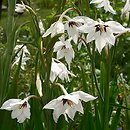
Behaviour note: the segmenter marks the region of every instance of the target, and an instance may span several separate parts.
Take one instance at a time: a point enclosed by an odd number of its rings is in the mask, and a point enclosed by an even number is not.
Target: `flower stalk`
[[[110,53],[108,49],[109,48],[105,49],[106,63],[106,76],[105,74],[106,80],[106,85],[104,87],[104,99],[103,114],[103,125],[102,129],[104,130],[108,130],[109,128],[109,113],[108,115],[109,111],[109,89],[110,75],[111,68],[110,67],[111,63],[110,65],[111,61],[110,63]]]
[[[59,83],[56,83],[56,85],[58,85],[61,89],[63,91],[64,95],[67,95],[68,93],[64,87],[64,86]]]

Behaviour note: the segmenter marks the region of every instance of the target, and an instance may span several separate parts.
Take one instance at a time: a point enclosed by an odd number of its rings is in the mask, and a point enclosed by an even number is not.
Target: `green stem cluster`
[[[4,98],[5,96],[6,95],[8,90],[9,84],[8,85],[10,74],[11,62],[13,50],[15,43],[15,37],[14,22],[14,12],[16,1],[17,0],[8,0],[8,13],[7,28],[7,44],[4,56],[3,57],[3,61],[2,66],[3,70],[1,82],[1,89],[2,89],[1,93],[1,97],[0,99],[1,99],[0,103],[2,103],[3,96]]]

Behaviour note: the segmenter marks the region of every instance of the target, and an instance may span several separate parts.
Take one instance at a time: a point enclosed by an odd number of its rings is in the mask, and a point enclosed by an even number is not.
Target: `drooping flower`
[[[73,20],[69,20],[66,24],[66,29],[70,38],[71,36],[73,40],[77,45],[77,41],[79,36],[79,31],[77,27],[79,26],[78,22],[76,22]]]
[[[27,48],[26,46],[22,45],[16,45],[14,49],[15,53],[17,53],[16,58],[15,56],[15,61],[12,66],[16,65],[14,64],[18,65],[21,55],[22,55],[21,68],[23,70],[25,70],[26,62],[30,59],[29,54],[30,56],[30,53]]]
[[[61,80],[71,81],[69,79],[69,75],[74,76],[76,76],[74,74],[67,70],[66,66],[58,60],[53,58],[52,59],[51,69],[50,76],[50,81],[53,82],[55,81],[58,76]]]
[[[65,18],[65,14],[69,11],[73,9],[71,8],[69,8],[63,12],[59,18],[57,22],[55,22],[51,25],[49,29],[46,29],[48,30],[44,33],[43,37],[46,37],[51,34],[51,37],[53,37],[57,35],[57,34],[61,34],[64,33],[65,29],[64,25],[62,21],[64,20],[62,20],[64,16]]]
[[[64,25],[61,20],[58,20],[58,21],[52,24],[49,29],[47,29],[45,33],[44,32],[43,37],[46,37],[51,34],[51,37],[53,37],[57,35],[57,34],[64,33]]]
[[[116,13],[113,8],[110,4],[110,1],[108,0],[93,0],[89,3],[92,4],[93,3],[97,4],[97,8],[101,8],[104,7],[104,10],[107,12],[111,12],[112,14],[116,14]]]
[[[15,8],[15,12],[20,14],[24,13],[24,12],[26,9],[25,5],[23,4],[16,4]]]
[[[66,29],[69,36],[70,38],[71,36],[73,41],[75,41],[73,42],[77,44],[77,41],[79,36],[79,32],[78,27],[79,27],[84,23],[85,23],[84,17],[85,18],[87,17],[79,16],[75,17],[71,19],[71,18],[67,16],[66,19],[67,17],[68,21],[66,21],[65,26],[65,31]]]
[[[126,3],[123,9],[122,10],[122,15],[121,13],[122,17],[124,16],[128,16],[129,18],[130,6],[130,0],[126,0]]]
[[[88,21],[88,19],[91,20],[87,17],[83,16],[77,16],[73,18],[71,18],[67,16],[64,17],[68,19],[69,20],[65,22],[65,29],[67,32],[69,36],[69,38],[73,38],[71,39],[73,40],[75,44],[77,44],[78,38],[80,33],[78,29],[78,27],[79,27]]]
[[[84,112],[83,107],[81,103],[81,99],[82,100],[86,102],[93,100],[94,100],[98,97],[95,97],[91,95],[84,92],[80,91],[73,92],[69,94],[67,92],[64,88],[62,88],[64,93],[65,94],[58,97],[59,98],[54,99],[44,106],[43,109],[51,109],[55,110],[53,112],[53,117],[55,122],[57,123],[58,119],[60,116],[61,115],[63,114],[65,117],[66,121],[68,121],[66,114],[67,115],[68,115],[69,118],[73,120],[74,117],[76,112],[77,111],[83,114]]]
[[[31,116],[30,110],[30,106],[28,102],[28,98],[23,99],[25,100],[17,99],[10,99],[4,102],[1,108],[0,109],[4,109],[10,111],[12,111],[11,116],[12,120],[13,119],[17,118],[17,122],[22,123],[24,122],[26,118],[29,119],[30,119],[30,114]]]
[[[95,43],[97,50],[98,48],[99,54],[105,46],[109,44],[112,45],[114,45],[115,41],[115,37],[114,34],[119,34],[127,31],[128,30],[124,28],[120,23],[113,21],[104,22],[99,19],[98,21],[93,21],[91,25],[90,23],[89,27],[88,24],[82,25],[84,26],[79,27],[79,31],[80,30],[85,33],[88,33],[87,38],[87,43],[91,42],[91,41],[95,40]]]
[[[54,46],[54,52],[57,52],[57,59],[61,59],[61,58],[65,57],[65,59],[69,67],[70,70],[70,64],[72,60],[74,57],[74,51],[70,42],[71,42],[71,38],[66,40],[66,42],[64,38],[65,37],[60,37],[60,41],[56,42]]]

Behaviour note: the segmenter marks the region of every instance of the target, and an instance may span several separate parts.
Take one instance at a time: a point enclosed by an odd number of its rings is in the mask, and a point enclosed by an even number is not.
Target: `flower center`
[[[73,26],[77,26],[78,28],[78,23],[74,22],[75,21],[70,21],[69,23],[69,27],[72,27],[73,29]]]
[[[66,46],[64,44],[61,49],[66,49]]]
[[[105,33],[107,29],[105,28],[110,27],[108,25],[104,25],[98,24],[99,25],[95,25],[96,29],[96,32],[100,31],[101,34],[104,30]]]
[[[66,99],[62,99],[63,103],[63,105],[67,103],[70,107],[71,106],[74,104],[72,101]]]
[[[27,107],[27,102],[25,101],[24,103],[20,105],[20,109],[25,108],[23,107]]]

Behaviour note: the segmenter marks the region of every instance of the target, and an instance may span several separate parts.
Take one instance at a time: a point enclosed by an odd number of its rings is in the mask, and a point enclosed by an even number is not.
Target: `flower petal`
[[[70,117],[69,118],[73,120],[73,119],[75,115],[76,111],[78,111],[83,114],[84,113],[82,105],[80,99],[77,105],[76,103],[74,106],[67,109],[66,108],[66,112],[65,110],[66,114]]]
[[[67,105],[65,103],[63,106],[63,102],[59,102],[59,105],[58,103],[55,109],[54,108],[53,117],[55,122],[57,123],[58,119],[61,114],[65,114],[64,113],[67,108]]]
[[[52,34],[50,33],[54,31],[53,27],[54,28],[55,23],[53,23],[50,27],[50,28],[46,30],[46,31],[43,35],[42,37],[46,37],[50,34]]]
[[[95,42],[96,48],[97,48],[99,53],[101,53],[102,49],[104,48],[106,44],[106,40],[105,39],[100,33],[101,32],[97,32],[96,34],[95,32]],[[102,33],[104,33],[103,31]]]
[[[54,52],[56,52],[64,46],[64,43],[61,41],[59,41],[55,43],[54,48]]]
[[[109,26],[109,27],[112,31],[112,32],[117,34],[118,33],[122,33],[126,31],[127,31],[120,23],[113,21],[104,22],[106,23],[104,24]]]
[[[73,95],[79,95],[80,99],[86,102],[93,100],[94,100],[98,97],[95,97],[89,94],[82,91],[78,91],[70,93]]]
[[[12,105],[10,104],[16,104],[22,100],[20,99],[10,99],[6,101],[5,101],[0,109],[1,109],[10,110],[8,111],[12,110]]]
[[[78,104],[75,105],[75,107],[76,111],[77,111],[83,114],[84,112],[82,104],[80,100],[79,100]]]
[[[20,115],[22,114],[22,109],[16,109],[12,111],[11,116],[12,119],[16,118]]]
[[[74,107],[70,107],[69,109],[66,109],[65,113],[68,115],[71,120],[73,120],[74,117],[76,112],[76,108],[75,110]]]
[[[66,113],[62,114],[64,115],[66,121],[69,122],[67,117]]]
[[[76,104],[78,104],[79,98],[79,96],[77,95],[72,95],[68,94],[64,96],[64,99],[67,99],[71,101]]]
[[[80,32],[87,33],[89,32],[89,26],[86,24],[83,25],[78,28]]]
[[[24,114],[22,114],[17,117],[17,122],[22,123],[25,121],[26,117],[25,118]]]
[[[106,39],[107,43],[109,43],[113,45],[115,44],[115,37],[111,32],[111,34],[107,32],[106,31],[107,35]]]
[[[107,0],[107,2],[104,6],[104,10],[107,12],[108,11],[112,13],[112,14],[116,14],[116,13],[112,6],[111,6],[109,1]]]
[[[69,49],[67,53],[65,55],[65,59],[69,67],[69,71],[70,69],[70,64],[72,60],[74,57],[74,50],[73,49]]]
[[[30,114],[31,116],[30,109],[25,107],[24,109],[23,107],[23,113],[26,118],[30,119]]]
[[[130,4],[129,0],[126,0],[126,3],[123,9],[122,10],[122,15],[123,15],[127,14],[130,10]]]
[[[62,33],[64,33],[64,24],[62,22],[58,21],[57,21],[55,26],[56,28],[57,34]]]
[[[59,103],[57,99],[54,99],[51,101],[42,108],[45,109],[55,109],[55,107],[57,104],[58,103]]]
[[[88,33],[86,42],[88,43],[94,40],[95,40],[94,33],[95,35],[95,30],[92,30],[92,31]]]
[[[70,38],[71,36],[73,40],[77,45],[78,35],[79,37],[79,32],[76,26],[71,27],[71,25],[67,30],[67,31],[69,35]]]
[[[61,49],[63,50],[59,50],[57,53],[57,59],[62,59],[65,55],[65,49]]]

